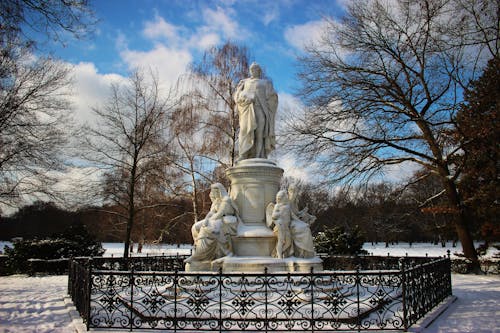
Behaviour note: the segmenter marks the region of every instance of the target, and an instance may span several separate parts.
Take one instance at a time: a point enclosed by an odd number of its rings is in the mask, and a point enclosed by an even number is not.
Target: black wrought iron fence
[[[189,273],[181,271],[150,271],[141,269],[158,266],[137,263],[145,258],[133,258],[128,260],[129,271],[103,270],[109,263],[114,270],[115,264],[108,258],[74,260],[70,267],[69,290],[75,304],[88,328],[153,329],[203,331],[306,331],[405,330],[451,294],[450,265],[449,258],[426,258],[417,262],[407,257],[396,260],[378,257],[389,265],[397,265],[398,269],[363,271],[363,259],[358,259],[356,270],[279,274],[266,272],[259,274],[223,273]],[[179,264],[181,257],[169,257],[161,260]],[[341,262],[352,264],[344,257]]]

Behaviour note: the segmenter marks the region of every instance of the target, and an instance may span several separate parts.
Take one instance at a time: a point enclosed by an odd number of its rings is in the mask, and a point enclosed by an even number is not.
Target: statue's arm
[[[230,198],[224,198],[221,203],[217,212],[213,214],[212,219],[219,219],[223,217],[224,216],[230,215],[234,215],[234,210],[231,203]]]
[[[235,102],[238,102],[239,96],[240,98],[240,93],[244,90],[245,80],[241,80],[237,85],[235,95],[234,93],[234,98]]]
[[[278,96],[276,92],[273,87],[272,83],[269,80],[267,83],[267,90],[266,94],[267,96],[267,102],[270,108],[275,112],[276,112],[278,104]]]

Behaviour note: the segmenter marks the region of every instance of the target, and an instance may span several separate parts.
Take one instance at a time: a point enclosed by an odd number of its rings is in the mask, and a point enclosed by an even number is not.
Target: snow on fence
[[[451,294],[450,259],[446,258],[378,257],[377,270],[363,270],[376,262],[372,255],[368,261],[360,257],[330,257],[325,262],[325,267],[339,269],[355,265],[356,269],[347,271],[327,270],[321,272],[272,274],[267,272],[250,274],[232,273],[188,273],[183,271],[183,256],[170,257],[100,258],[77,258],[71,262],[69,276],[69,292],[88,329],[93,328],[150,329],[213,331],[298,331],[405,330]]]

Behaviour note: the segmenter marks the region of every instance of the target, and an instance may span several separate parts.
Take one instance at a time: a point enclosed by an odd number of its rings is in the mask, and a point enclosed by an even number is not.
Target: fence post
[[[130,294],[131,292],[130,299],[130,323],[129,330],[132,331],[133,329],[133,302],[134,282],[134,265],[132,264],[130,273],[130,281],[129,279],[130,286]]]
[[[87,282],[86,287],[87,287],[86,294],[87,299],[86,310],[86,327],[87,331],[88,331],[90,327],[90,323],[91,317],[90,319],[91,305],[91,298],[92,278],[92,257],[90,257],[88,261],[87,280]]]
[[[406,292],[406,271],[405,264],[404,261],[401,267],[400,273],[401,275],[402,291],[402,295],[403,315],[403,325],[406,332],[408,328],[407,308],[406,299],[407,299]]]
[[[314,285],[314,273],[313,271],[314,269],[312,265],[310,268],[310,288],[311,296],[310,294],[311,310],[311,332],[314,332]]]
[[[174,280],[173,284],[174,288],[174,316],[173,320],[174,324],[174,332],[177,332],[177,298],[178,280],[178,269],[176,268],[174,272]]]
[[[265,306],[265,316],[264,320],[265,328],[265,332],[268,332],[268,269],[266,266],[264,269],[264,286]]]
[[[223,328],[222,321],[222,267],[223,266],[219,267],[219,282],[218,280],[219,284],[219,332],[222,332],[222,326]]]
[[[360,308],[360,270],[358,265],[356,268],[355,274],[356,274],[355,282],[356,280],[356,287],[357,307],[357,317],[356,317],[358,332],[362,331],[361,330]]]
[[[451,259],[450,250],[447,250],[447,262],[446,266],[447,272],[446,271],[447,276],[448,290],[448,295],[446,296],[450,296],[452,295],[452,291],[451,272]]]

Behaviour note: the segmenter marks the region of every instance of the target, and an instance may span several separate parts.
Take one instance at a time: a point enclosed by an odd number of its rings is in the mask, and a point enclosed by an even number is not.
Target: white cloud
[[[306,183],[310,182],[314,182],[313,177],[316,173],[312,172],[312,169],[303,167],[298,164],[295,157],[291,154],[285,154],[277,157],[277,162],[278,166],[284,169],[284,177],[292,177],[296,179],[300,180]]]
[[[59,203],[67,208],[72,209],[88,205],[100,204],[103,202],[96,202],[100,197],[95,193],[89,193],[92,191],[97,191],[101,188],[94,186],[100,183],[104,172],[103,170],[92,167],[70,167],[62,172],[52,172],[51,176],[58,180],[51,188],[52,191],[59,194],[64,197],[64,201]]]
[[[207,32],[209,33],[198,35],[200,36],[194,36],[194,37],[191,42],[198,49],[203,50],[220,43],[220,36],[216,33],[211,32],[213,33]]]
[[[174,85],[180,75],[186,72],[188,64],[192,61],[192,56],[189,51],[181,49],[172,49],[158,43],[152,50],[148,51],[123,50],[120,54],[122,58],[131,70],[138,68],[145,70],[153,69],[153,72],[158,73],[160,84],[165,85],[165,89]]]
[[[249,34],[245,29],[241,28],[237,20],[233,20],[234,11],[228,7],[216,7],[215,9],[209,8],[203,9],[201,16],[202,20],[200,25],[190,30],[182,26],[177,26],[167,21],[162,17],[157,14],[152,21],[146,21],[142,32],[143,36],[157,43],[163,43],[172,49],[183,50],[195,49],[196,50],[204,50],[211,46],[218,44],[223,39],[240,40],[246,38]],[[127,49],[121,42],[122,46],[120,49]]]
[[[232,39],[239,39],[239,37],[241,30],[237,22],[233,20],[226,14],[229,11],[218,6],[216,10],[206,8],[203,12],[203,17],[206,24],[212,30],[221,32],[225,37]]]
[[[122,76],[117,74],[100,74],[93,63],[81,62],[73,66],[73,79],[74,77],[73,93],[71,99],[75,109],[75,120],[79,123],[90,122],[93,118],[91,108],[100,104],[109,96],[110,87],[112,83],[117,83],[122,82],[126,79]]]
[[[146,70],[151,69],[159,75],[160,82],[168,87],[172,86],[185,71],[193,58],[192,51],[204,50],[212,46],[219,44],[222,39],[229,39],[236,40],[244,38],[247,34],[231,16],[235,13],[227,8],[216,7],[215,9],[205,8],[202,12],[202,21],[200,25],[192,30],[172,24],[157,14],[154,19],[145,22],[142,32],[143,36],[155,43],[153,48],[148,50],[135,50],[129,47],[124,36],[120,34],[117,43],[121,58],[129,69],[141,68]]]
[[[384,173],[381,179],[392,182],[401,182],[407,180],[417,172],[422,167],[417,164],[412,162],[403,162],[403,163],[392,165],[388,165],[384,167]]]
[[[311,21],[301,25],[297,25],[291,26],[286,28],[284,34],[285,40],[291,45],[297,49],[303,51],[307,47],[316,44],[321,41],[323,31],[328,23],[324,20],[318,20],[316,21]]]
[[[278,166],[284,169],[284,175],[307,182],[317,183],[319,181],[318,176],[318,172],[315,171],[318,166],[316,162],[305,165],[299,162],[298,158],[292,153],[287,152],[283,137],[282,136],[287,131],[288,122],[303,118],[304,106],[297,97],[287,93],[279,92],[279,98],[278,111],[276,123],[276,133],[278,137],[278,142],[276,151],[273,153],[273,157],[276,158]]]
[[[179,31],[179,27],[176,26],[170,23],[165,21],[161,16],[156,15],[154,21],[146,21],[144,26],[143,33],[145,37],[151,39],[155,39],[162,38],[168,41],[177,42]]]
[[[279,17],[279,12],[276,10],[270,10],[272,11],[267,11],[262,18],[262,22],[267,26],[268,25]]]

